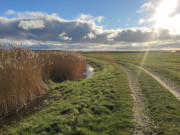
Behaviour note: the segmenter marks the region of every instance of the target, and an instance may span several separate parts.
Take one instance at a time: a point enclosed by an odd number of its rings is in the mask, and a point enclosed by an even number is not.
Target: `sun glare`
[[[159,27],[165,25],[167,25],[167,23],[167,22],[170,23],[169,19],[170,15],[174,12],[178,3],[178,0],[162,0],[159,6],[156,10],[156,14],[155,12],[153,19],[156,21],[156,25],[154,26]],[[172,24],[168,24],[169,25],[170,25]]]

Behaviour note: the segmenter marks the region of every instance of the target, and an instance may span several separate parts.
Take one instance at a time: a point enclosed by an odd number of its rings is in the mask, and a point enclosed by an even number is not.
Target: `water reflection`
[[[86,78],[87,78],[91,77],[94,73],[94,68],[88,64],[86,64]]]

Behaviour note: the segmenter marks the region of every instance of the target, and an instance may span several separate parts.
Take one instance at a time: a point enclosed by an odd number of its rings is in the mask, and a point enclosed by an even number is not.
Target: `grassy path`
[[[147,103],[146,98],[142,90],[139,86],[139,83],[136,77],[131,70],[128,69],[128,67],[121,64],[116,63],[112,57],[108,54],[104,54],[102,55],[106,57],[102,57],[102,59],[104,59],[112,64],[117,64],[115,65],[119,66],[125,71],[128,78],[129,84],[130,87],[132,92],[131,96],[133,97],[133,107],[132,109],[134,114],[133,115],[133,120],[135,124],[135,126],[133,134],[138,135],[142,135],[147,134],[152,135],[150,134],[155,134],[156,127],[152,118],[151,117],[150,111],[149,111]],[[94,57],[101,56],[101,54],[96,55],[92,54]],[[123,78],[118,78],[121,79]]]
[[[144,94],[145,99],[150,115],[151,119],[154,121],[154,125],[153,129],[155,130],[155,134],[162,135],[160,134],[171,135],[179,135],[180,133],[180,108],[180,101],[176,98],[165,88],[151,76],[144,71],[127,63],[128,64],[125,64],[128,69],[133,73],[137,80],[139,84],[138,87],[142,90],[143,96]]]
[[[128,77],[130,87],[132,91],[132,95],[134,102],[133,108],[134,116],[134,121],[136,125],[134,134],[137,135],[154,134],[154,123],[152,119],[150,117],[149,111],[147,105],[147,101],[145,100],[145,96],[142,91],[138,86],[139,84],[136,78],[130,70],[126,67],[122,65],[120,65],[125,71]]]
[[[135,53],[131,54],[117,53],[109,54],[111,53],[101,53],[97,54],[90,54],[94,57],[105,59],[108,61],[111,61],[111,63],[116,63],[124,65],[135,77],[135,79],[138,83],[137,84],[139,89],[141,90],[142,94],[140,97],[143,96],[143,100],[145,101],[145,106],[141,108],[145,108],[146,105],[147,107],[148,112],[147,114],[150,118],[150,122],[153,127],[150,129],[153,129],[155,135],[179,135],[180,133],[180,101],[171,93],[155,79],[153,77],[137,67],[127,64],[133,61],[133,65],[134,63],[138,63],[142,60],[138,61],[135,57],[139,55],[139,53],[135,54]],[[175,79],[177,77],[175,76],[168,76],[162,72],[161,68],[163,65],[164,66],[162,62],[160,67],[157,67],[157,71],[159,71],[164,78],[167,76],[167,79],[172,78],[171,80]],[[153,70],[156,70],[156,66],[154,65],[160,65],[157,61],[153,66]],[[168,63],[175,59],[174,58],[171,60],[170,54],[169,56],[170,58],[166,58],[170,61]],[[174,63],[172,62],[173,63],[170,67],[173,67],[173,64],[175,68],[176,67]],[[148,64],[154,64],[152,63],[153,59],[152,58],[151,63],[149,62]],[[180,72],[176,71],[177,76]],[[177,78],[176,83],[178,86],[178,80]],[[165,54],[161,54],[161,58],[163,55],[167,55]],[[140,119],[144,117],[140,115]],[[134,134],[138,134],[135,131]],[[134,117],[135,115],[135,110],[134,112]],[[166,62],[165,65],[167,65]],[[146,65],[143,66],[146,67]]]

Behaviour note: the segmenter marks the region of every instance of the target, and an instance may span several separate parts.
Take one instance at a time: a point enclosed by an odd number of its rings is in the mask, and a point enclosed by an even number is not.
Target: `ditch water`
[[[94,69],[91,65],[87,64],[86,65],[86,78],[87,78],[91,77],[94,73]]]

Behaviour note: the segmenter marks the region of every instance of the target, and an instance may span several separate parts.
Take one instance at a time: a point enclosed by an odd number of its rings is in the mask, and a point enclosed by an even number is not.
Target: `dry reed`
[[[29,49],[28,50],[20,48],[16,48],[12,46],[8,46],[8,47],[0,45],[0,116],[4,115],[8,113],[16,110],[25,105],[33,100],[38,96],[46,92],[47,88],[46,84],[49,79],[60,82],[66,80],[76,80],[84,77],[84,73],[86,72],[86,61],[84,57],[80,53],[67,51],[33,51]]]

